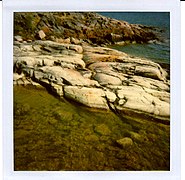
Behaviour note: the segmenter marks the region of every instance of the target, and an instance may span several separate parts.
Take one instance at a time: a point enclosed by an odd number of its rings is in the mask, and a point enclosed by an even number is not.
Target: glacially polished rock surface
[[[160,120],[160,122],[169,123],[170,117],[170,82],[167,78],[167,72],[158,64],[149,60],[131,56],[119,51],[104,47],[95,47],[91,46],[86,43],[79,45],[49,41],[45,41],[37,40],[38,41],[26,42],[14,42],[14,84],[23,84],[25,85],[30,83],[36,85],[40,84],[59,96],[63,96],[83,104],[90,107],[96,108],[109,109],[122,116],[132,116],[137,115],[146,117],[152,120]]]

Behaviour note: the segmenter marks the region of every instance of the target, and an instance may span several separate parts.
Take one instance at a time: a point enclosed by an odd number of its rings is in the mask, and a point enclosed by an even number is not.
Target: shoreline
[[[118,42],[126,42],[145,43],[153,41],[160,40],[160,36],[158,35],[158,31],[150,27],[138,24],[129,24],[128,22],[107,17],[104,16],[97,13],[89,12],[91,13],[86,12],[76,13],[71,12],[51,13],[32,13],[15,13],[15,17],[14,22],[15,26],[14,31],[14,35],[18,36],[18,39],[20,35],[23,41],[26,40],[34,41],[39,39],[48,40],[59,42],[65,42],[79,44],[83,41],[91,45],[107,45],[114,44]]]
[[[169,121],[170,114],[169,101],[170,96],[169,91],[170,87],[169,74],[158,64],[149,60],[130,56],[120,51],[103,47],[94,47],[87,45],[79,46],[81,45],[58,43],[50,41],[36,41],[31,43],[14,43],[14,84],[29,84],[29,78],[33,83],[35,82],[47,88],[53,93],[59,96],[64,96],[64,97],[93,108],[109,109],[124,115],[124,111],[127,109],[135,110],[132,112],[137,112],[155,119],[161,119],[161,122]]]

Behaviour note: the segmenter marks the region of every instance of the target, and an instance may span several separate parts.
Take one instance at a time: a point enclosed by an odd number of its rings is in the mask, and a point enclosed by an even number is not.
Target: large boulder
[[[46,36],[46,35],[43,30],[40,30],[38,33],[40,39],[44,39]]]
[[[162,96],[162,91],[161,94],[158,96],[154,96],[150,93],[149,93],[142,88],[138,86],[124,86],[119,90],[117,90],[118,97],[120,100],[124,100],[124,103],[118,104],[116,107],[118,110],[123,112],[126,110],[130,111],[132,110],[136,112],[145,114],[150,115],[154,117],[163,117],[163,119],[169,119],[170,115],[170,108],[169,101],[165,99],[161,99],[160,96]],[[166,96],[166,92],[164,92],[164,96]]]

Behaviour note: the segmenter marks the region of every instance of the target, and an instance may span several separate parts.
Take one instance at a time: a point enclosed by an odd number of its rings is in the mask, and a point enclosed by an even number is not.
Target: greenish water
[[[68,102],[64,99],[58,99],[51,95],[45,89],[37,89],[32,87],[14,86],[14,169],[17,171],[44,171],[78,170],[82,171],[117,170],[170,170],[170,126],[143,120],[141,121],[130,119],[121,119],[113,113],[109,111],[98,110],[84,107],[77,104]],[[124,137],[128,137],[133,140],[133,144],[124,148],[118,145],[115,141]]]

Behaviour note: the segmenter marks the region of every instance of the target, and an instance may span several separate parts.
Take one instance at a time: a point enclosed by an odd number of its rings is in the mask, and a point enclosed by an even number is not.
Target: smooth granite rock
[[[85,44],[81,45],[75,41],[71,44],[49,41],[44,41],[38,40],[27,43],[23,43],[19,42],[14,44],[14,84],[25,85],[29,83],[29,78],[32,82],[36,82],[45,87],[60,97],[62,96],[80,103],[86,106],[94,108],[109,109],[121,116],[134,116],[138,118],[144,118],[150,120],[155,120],[169,125],[170,117],[170,82],[167,72],[158,64],[146,59],[136,57],[132,57],[122,52],[108,48],[102,47],[95,47]]]
[[[105,94],[103,90],[102,89],[92,88],[83,87],[71,86],[64,86],[64,97],[66,97],[76,101],[90,107],[105,109],[109,109],[107,102],[105,98]]]

